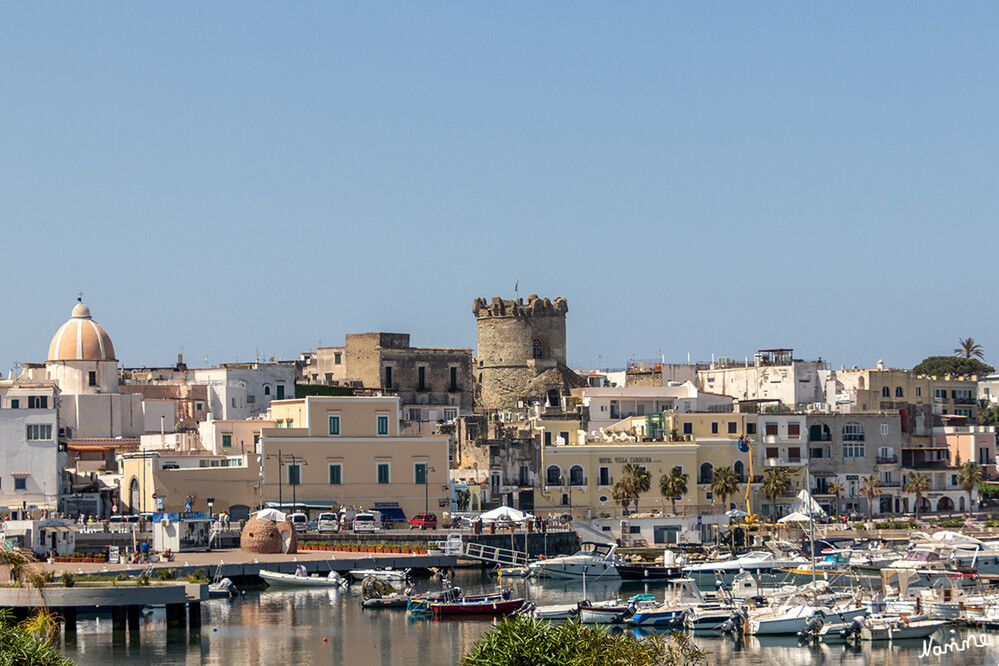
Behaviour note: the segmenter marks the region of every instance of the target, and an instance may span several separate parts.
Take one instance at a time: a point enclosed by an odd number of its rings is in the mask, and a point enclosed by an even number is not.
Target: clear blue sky
[[[413,345],[475,347],[474,297],[521,293],[569,299],[569,361],[577,366],[614,365],[664,354],[669,361],[750,355],[758,348],[791,346],[799,357],[870,366],[878,360],[908,368],[929,354],[949,354],[961,336],[975,336],[993,363],[999,359],[999,326],[993,263],[999,191],[999,4],[897,2],[773,3],[577,2],[5,3],[0,7],[0,213],[3,224],[4,317],[0,356],[7,363],[44,360],[51,335],[68,316],[80,289],[126,365],[172,364],[181,348],[191,365],[266,357],[295,358],[301,350],[342,343],[344,333],[377,330],[411,332]]]

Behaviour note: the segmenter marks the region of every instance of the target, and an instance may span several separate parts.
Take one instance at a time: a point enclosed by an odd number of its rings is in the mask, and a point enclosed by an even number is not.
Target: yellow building
[[[542,480],[544,484],[535,500],[535,510],[544,514],[572,513],[576,517],[598,518],[603,514],[618,515],[622,507],[613,497],[612,487],[621,478],[623,465],[630,463],[646,467],[652,476],[651,488],[638,499],[638,511],[670,510],[670,502],[659,493],[659,478],[678,465],[689,476],[688,485],[689,493],[676,503],[678,513],[697,511],[694,478],[697,462],[697,447],[696,443],[676,442],[672,443],[591,443],[581,446],[558,446],[544,447],[542,455]]]
[[[234,456],[177,454],[166,452],[136,452],[120,456],[123,484],[119,505],[119,513],[182,512],[189,502],[193,510],[206,511],[210,497],[213,501],[213,512],[225,511],[233,515],[243,515],[258,505],[259,456],[251,453]]]
[[[407,519],[426,510],[438,513],[448,502],[448,439],[440,437],[400,437],[400,407],[398,397],[352,397],[310,396],[306,398],[271,402],[271,417],[277,427],[262,430],[260,442],[263,461],[262,502],[268,505],[290,507],[292,503],[316,510],[335,504],[382,510],[384,515],[398,515],[400,509]]]

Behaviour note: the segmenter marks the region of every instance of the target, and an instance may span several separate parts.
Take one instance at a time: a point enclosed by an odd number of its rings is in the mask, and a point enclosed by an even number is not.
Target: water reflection
[[[414,620],[400,609],[362,609],[359,585],[348,589],[272,589],[253,591],[235,599],[215,599],[202,605],[203,628],[198,632],[167,632],[163,608],[143,615],[139,632],[131,632],[118,642],[112,640],[109,617],[81,617],[76,638],[62,642],[63,652],[82,666],[115,663],[201,664],[259,664],[269,666],[287,666],[293,664],[366,664],[434,666],[455,664],[496,621],[490,618],[438,620]],[[919,658],[923,643],[800,645],[794,637],[697,637],[694,642],[710,653],[708,663],[734,666],[800,664],[910,666],[929,664],[996,664],[999,660],[999,635],[991,634],[992,647],[971,647],[963,653]],[[521,595],[539,604],[571,603],[582,599],[582,584],[568,581],[527,581],[516,579],[503,582],[517,596]],[[597,600],[641,593],[644,586],[625,586],[603,581],[586,586],[586,598]],[[497,590],[497,581],[477,572],[461,571],[455,581],[470,593]],[[615,628],[640,638],[654,631],[647,628]],[[418,581],[417,592],[435,588],[433,581]],[[646,588],[661,600],[663,585]],[[970,632],[962,629],[955,635],[959,639]]]

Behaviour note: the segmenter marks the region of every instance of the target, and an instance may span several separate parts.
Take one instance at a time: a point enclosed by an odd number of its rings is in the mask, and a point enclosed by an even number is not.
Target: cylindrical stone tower
[[[565,298],[543,299],[532,293],[527,299],[505,300],[495,296],[489,304],[483,297],[473,301],[473,313],[477,320],[477,355],[475,369],[480,407],[486,409],[509,409],[517,407],[518,401],[527,397],[529,383],[546,371],[566,366],[566,336],[565,317],[568,309]]]

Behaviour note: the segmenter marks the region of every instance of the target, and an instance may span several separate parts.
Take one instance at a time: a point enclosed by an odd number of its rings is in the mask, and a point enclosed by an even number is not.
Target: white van
[[[306,514],[302,513],[293,513],[288,516],[288,520],[293,526],[296,532],[304,532],[307,528],[308,518]]]
[[[356,532],[373,532],[381,530],[381,518],[379,513],[376,512],[372,513],[359,513],[355,515],[352,525],[352,529]]]
[[[329,512],[320,513],[317,519],[317,531],[320,533],[335,533],[339,531],[339,522],[336,514]]]

